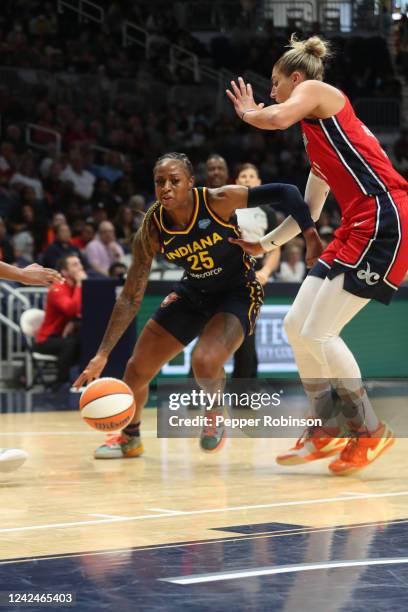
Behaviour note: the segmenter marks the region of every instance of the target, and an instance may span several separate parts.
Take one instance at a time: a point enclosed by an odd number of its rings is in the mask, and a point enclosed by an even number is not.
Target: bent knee
[[[126,374],[126,378],[132,381],[132,386],[137,387],[141,386],[150,382],[155,375],[156,372],[146,366],[146,364],[143,364],[140,359],[136,359],[132,356],[127,362],[125,374]]]
[[[198,351],[192,355],[192,368],[196,379],[213,379],[219,376],[220,370],[223,366],[212,352],[208,353],[204,353],[203,351]]]
[[[286,315],[283,321],[283,326],[288,339],[290,341],[300,337],[302,330],[302,325],[303,321],[299,321],[297,317],[290,311]]]

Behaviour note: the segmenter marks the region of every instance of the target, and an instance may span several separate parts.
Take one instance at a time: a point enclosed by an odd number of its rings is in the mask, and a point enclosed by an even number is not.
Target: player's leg
[[[330,375],[325,364],[316,359],[303,340],[301,333],[308,315],[312,311],[317,296],[324,283],[324,278],[309,275],[302,284],[296,297],[284,321],[284,328],[293,351],[303,387],[308,397],[310,406],[308,416],[321,418],[324,422],[324,428],[308,428],[293,447],[277,456],[276,461],[282,465],[294,465],[301,464],[335,455],[343,449],[348,440],[338,437],[339,430],[332,398],[332,390],[330,382]]]
[[[218,312],[207,323],[197,343],[192,355],[192,367],[196,381],[205,392],[215,396],[223,393],[225,382],[225,374],[224,365],[242,343],[244,339],[244,329],[238,317],[234,314],[227,312]],[[223,402],[215,404],[211,411],[206,411],[208,425],[203,428],[200,440],[200,445],[203,450],[211,452],[220,449],[224,440],[224,425],[216,425],[216,417],[223,414]]]
[[[344,275],[340,275],[331,280],[326,279],[318,292],[301,331],[301,336],[304,346],[318,363],[328,371],[330,377],[335,383],[336,389],[342,400],[343,413],[347,420],[347,424],[355,435],[343,450],[339,459],[332,462],[330,468],[334,473],[341,474],[351,473],[368,465],[388,448],[394,441],[392,434],[387,426],[379,421],[371,405],[363,384],[359,367],[353,355],[339,335],[343,329],[369,301],[343,289]]]
[[[110,436],[106,443],[99,447],[95,453],[95,459],[133,457],[140,455],[144,451],[140,435],[140,426],[141,414],[148,397],[149,384],[164,365],[182,351],[185,346],[200,333],[205,321],[200,312],[193,308],[189,300],[172,291],[164,300],[143,329],[137,341],[132,355],[127,364],[124,377],[124,381],[131,387],[135,397],[136,411],[131,423],[118,435]]]
[[[29,455],[25,451],[18,449],[0,449],[0,472],[10,472],[15,470],[21,466],[25,461]]]
[[[109,436],[106,442],[95,450],[95,458],[100,459],[124,458],[139,456],[144,450],[140,435],[140,427],[141,415],[149,394],[149,383],[161,369],[161,367],[183,350],[184,345],[155,321],[151,319],[147,323],[137,341],[132,355],[127,364],[124,377],[124,381],[129,385],[135,395],[136,411],[131,423],[119,434]]]

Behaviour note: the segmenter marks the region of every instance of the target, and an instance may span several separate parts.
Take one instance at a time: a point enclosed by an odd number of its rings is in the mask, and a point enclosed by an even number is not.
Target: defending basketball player
[[[313,415],[324,419],[326,427],[305,432],[294,448],[276,458],[279,464],[292,465],[340,454],[329,466],[332,472],[339,475],[352,473],[375,461],[395,440],[386,424],[380,422],[373,410],[363,385],[358,364],[340,336],[342,329],[372,299],[388,304],[401,283],[408,267],[408,214],[407,181],[396,172],[376,138],[356,116],[348,99],[341,91],[323,82],[324,60],[330,53],[328,44],[316,36],[300,42],[292,35],[289,50],[273,66],[271,98],[278,103],[265,108],[255,103],[251,87],[240,78],[227,93],[240,119],[252,126],[267,130],[286,129],[300,121],[305,145],[311,164],[311,171],[305,195],[314,220],[318,219],[329,189],[333,191],[342,212],[341,226],[303,283],[285,321],[285,329],[294,352],[302,383],[311,403]],[[290,218],[255,245],[234,240],[249,253],[255,254],[281,245],[298,233],[297,222]],[[351,435],[349,439],[342,437],[331,397],[331,381],[342,400],[344,417]]]
[[[24,268],[19,268],[16,266],[0,262],[0,279],[14,281],[29,285],[39,285],[46,286],[50,285],[57,280],[61,280],[61,276],[57,271],[43,267],[37,264],[32,264]],[[0,472],[8,472],[13,471],[22,465],[29,455],[24,451],[19,449],[0,449]]]
[[[145,326],[138,339],[132,356],[127,364],[124,380],[133,390],[136,403],[135,417],[119,436],[115,435],[96,450],[95,458],[118,458],[139,456],[143,450],[139,432],[141,412],[148,396],[149,383],[164,365],[182,351],[194,338],[199,337],[192,356],[192,368],[198,384],[206,391],[212,393],[222,391],[225,377],[224,364],[240,345],[247,334],[251,334],[262,302],[263,290],[255,276],[252,258],[243,253],[238,246],[230,244],[229,238],[240,235],[233,213],[236,209],[278,203],[297,219],[306,239],[309,265],[321,254],[321,245],[307,206],[294,186],[286,185],[266,185],[252,189],[246,187],[231,185],[216,189],[194,188],[193,167],[184,154],[172,153],[159,158],[154,169],[154,179],[157,201],[147,212],[143,225],[135,237],[133,248],[133,259],[123,290],[116,303],[98,352],[75,382],[76,388],[98,377],[107,363],[108,356],[138,311],[145,291],[153,257],[161,251],[169,261],[183,268],[185,272],[183,279],[177,284]],[[203,450],[212,451],[219,448],[223,440],[224,428],[215,426],[215,418],[223,407],[219,407],[208,415],[214,426],[203,430],[200,441]]]

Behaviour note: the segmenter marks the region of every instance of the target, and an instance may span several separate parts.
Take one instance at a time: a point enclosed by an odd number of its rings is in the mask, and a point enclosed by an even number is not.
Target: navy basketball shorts
[[[372,207],[364,206],[364,199],[362,199],[360,210],[346,223],[336,230],[334,239],[327,247],[309,274],[313,276],[331,279],[340,274],[344,274],[344,289],[353,294],[366,299],[373,299],[388,305],[403,280],[408,269],[408,198],[405,192],[386,193],[366,199]]]
[[[184,282],[179,283],[174,289],[163,301],[152,317],[156,322],[184,345],[188,345],[192,340],[199,336],[210,319],[217,313],[231,313],[238,318],[242,326],[245,336],[253,334],[256,321],[263,302],[263,289],[259,282],[254,280],[222,292],[204,292]]]

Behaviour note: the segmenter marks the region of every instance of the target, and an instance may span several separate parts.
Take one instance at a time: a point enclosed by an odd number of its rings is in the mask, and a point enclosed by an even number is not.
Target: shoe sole
[[[139,456],[144,453],[144,449],[143,445],[139,446],[139,447],[119,456],[117,454],[113,455],[109,455],[108,452],[98,456],[95,451],[94,458],[94,459],[98,460],[113,459],[119,459],[134,458]]]
[[[321,460],[337,455],[342,451],[346,444],[342,445],[344,446],[339,446],[338,448],[323,454],[319,456],[311,458],[305,458],[298,456],[292,455],[294,456],[288,456],[285,458],[281,458],[277,457],[275,460],[277,464],[285,466],[303,465],[314,461]]]
[[[329,467],[331,473],[336,476],[347,476],[353,474],[362,470],[369,466],[382,456],[382,454],[392,446],[395,442],[395,437],[391,437],[380,453],[376,456],[374,460],[370,462],[363,466],[350,468],[340,472],[334,471]]]

